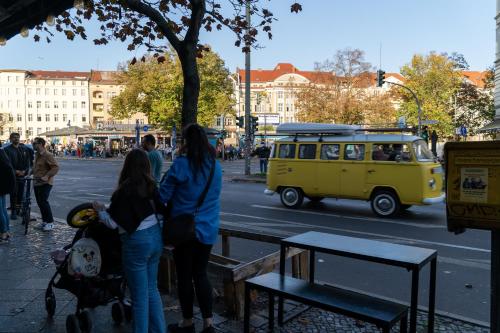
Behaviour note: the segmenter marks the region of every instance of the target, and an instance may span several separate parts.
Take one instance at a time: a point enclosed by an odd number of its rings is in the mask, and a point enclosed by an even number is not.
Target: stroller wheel
[[[76,315],[72,314],[70,315],[68,315],[66,319],[66,332],[69,333],[81,333],[81,331],[79,325],[79,321]]]
[[[121,324],[125,319],[125,308],[123,304],[119,302],[115,303],[112,306],[111,312],[113,321],[117,324]]]
[[[56,299],[53,291],[52,288],[48,288],[46,291],[45,298],[45,305],[46,311],[49,317],[51,318],[54,316],[56,307]]]
[[[129,304],[123,304],[124,308],[125,318],[127,322],[131,322],[132,320],[132,306]]]
[[[93,326],[91,313],[87,310],[85,310],[81,312],[78,318],[79,318],[79,326],[82,332],[90,333],[92,330]]]

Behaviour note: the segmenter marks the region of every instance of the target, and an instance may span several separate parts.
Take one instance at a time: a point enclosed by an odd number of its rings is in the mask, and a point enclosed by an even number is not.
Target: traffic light
[[[256,133],[258,130],[258,117],[253,116],[252,115],[250,119],[251,125],[251,129],[252,133]]]
[[[385,80],[385,71],[379,69],[378,71],[377,69],[377,87],[382,87],[383,84]]]
[[[223,130],[220,131],[220,135],[222,139],[226,139],[228,136],[228,135],[227,131],[223,129]]]
[[[243,128],[244,128],[244,116],[239,116],[241,117],[236,117],[236,123],[238,127]]]

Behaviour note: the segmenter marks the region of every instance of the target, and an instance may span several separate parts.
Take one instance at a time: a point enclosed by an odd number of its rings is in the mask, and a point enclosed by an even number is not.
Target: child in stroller
[[[122,271],[121,258],[121,242],[117,231],[110,229],[98,222],[97,214],[92,208],[91,202],[73,208],[68,215],[67,221],[70,226],[78,229],[71,243],[62,249],[53,253],[53,258],[56,265],[56,272],[47,286],[45,297],[46,310],[50,318],[55,314],[56,300],[53,288],[64,289],[75,295],[77,299],[77,304],[75,314],[68,315],[66,321],[66,329],[67,333],[80,332],[92,332],[92,321],[91,314],[87,309],[109,304],[110,302],[117,301],[113,304],[111,313],[114,321],[119,324],[125,320],[130,321],[132,316],[131,305],[125,298],[126,282]],[[85,238],[92,239],[98,245],[101,258],[100,270],[93,276],[88,277],[77,273],[71,268],[71,250],[78,241]],[[86,253],[82,256],[87,260]]]

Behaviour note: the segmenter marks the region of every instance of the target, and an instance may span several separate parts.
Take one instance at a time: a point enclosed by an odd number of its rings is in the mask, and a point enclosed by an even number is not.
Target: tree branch
[[[180,40],[171,28],[170,28],[168,23],[159,11],[144,3],[139,0],[126,0],[127,5],[133,10],[139,13],[144,15],[156,23],[160,30],[165,35],[169,42],[176,51],[178,51],[180,46]]]
[[[199,33],[205,12],[205,6],[206,8],[205,0],[190,0],[192,10],[189,28],[184,39],[184,41],[197,44],[198,42]]]

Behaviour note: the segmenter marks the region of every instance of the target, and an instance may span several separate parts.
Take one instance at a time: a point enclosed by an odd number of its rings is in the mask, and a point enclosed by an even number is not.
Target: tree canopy
[[[181,64],[175,52],[171,51],[163,54],[164,60],[160,64],[152,57],[145,58],[143,62],[129,63],[118,76],[118,82],[125,87],[121,94],[113,98],[111,115],[119,119],[126,118],[135,113],[141,112],[147,115],[150,123],[161,126],[166,129],[170,128],[175,122],[177,126],[181,125],[180,111],[182,107],[183,78]],[[232,84],[229,78],[230,73],[224,66],[223,60],[215,53],[208,50],[198,62],[198,69],[200,73],[200,96],[198,106],[199,111],[198,120],[201,125],[210,126],[218,115],[233,113]]]
[[[204,47],[199,41],[199,33],[202,26],[206,31],[220,30],[226,27],[235,33],[235,45],[246,52],[257,43],[257,37],[260,31],[272,39],[271,26],[275,19],[273,13],[261,4],[266,2],[255,0],[75,0],[76,11],[65,11],[55,21],[55,29],[71,40],[78,36],[84,39],[88,38],[83,20],[97,19],[100,24],[101,35],[93,40],[96,45],[105,44],[115,39],[128,43],[128,49],[133,50],[139,46],[145,46],[161,61],[165,60],[160,54],[172,47],[179,57],[184,81],[182,93],[182,125],[197,121],[200,84],[197,65],[197,59]],[[45,32],[48,42],[53,32],[45,24],[35,27],[41,32]],[[290,10],[297,13],[302,10],[301,4],[291,3]],[[252,23],[247,21],[245,10],[247,4],[250,4],[250,13],[253,18]],[[34,37],[37,42],[41,36],[38,32]]]
[[[296,105],[298,110],[298,119],[307,122],[319,122],[353,124],[380,124],[384,122],[395,122],[395,110],[389,94],[373,89],[373,78],[370,72],[372,65],[364,60],[364,52],[358,49],[346,49],[337,51],[334,57],[321,63],[316,64],[316,72],[315,79],[309,85],[298,92]]]

